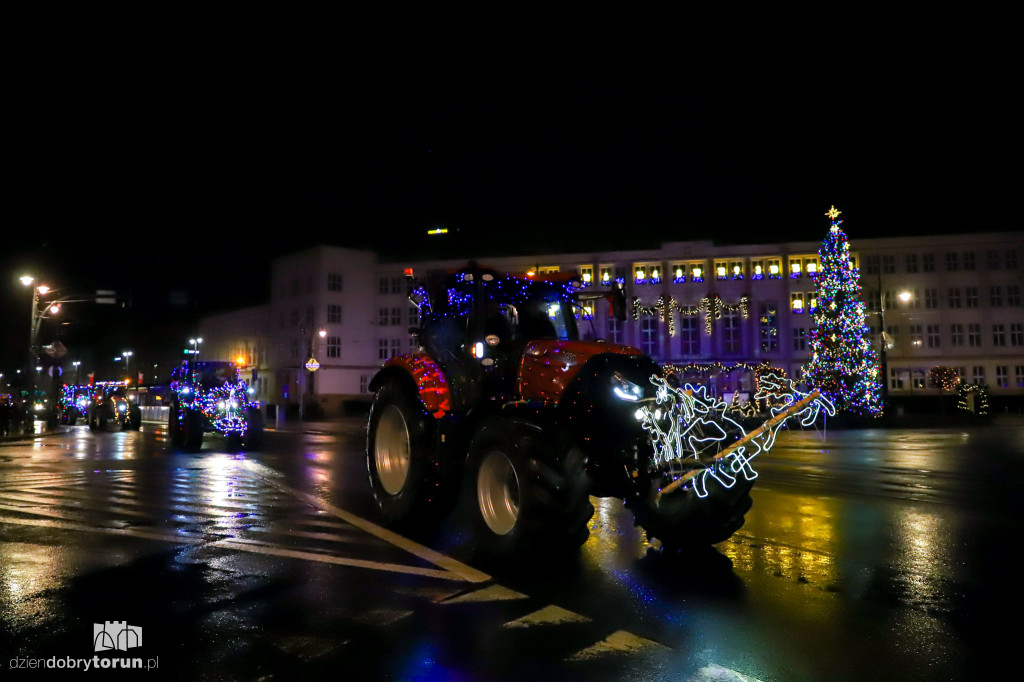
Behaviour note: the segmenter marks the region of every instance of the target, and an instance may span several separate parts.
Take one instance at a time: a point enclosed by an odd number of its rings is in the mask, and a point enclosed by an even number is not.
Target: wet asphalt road
[[[77,426],[65,434],[0,445],[0,673],[5,679],[80,676],[86,661],[138,658],[149,670],[116,671],[119,676],[145,679],[728,680],[982,679],[1007,665],[1016,679],[1012,642],[1021,603],[1017,587],[1024,474],[1024,422],[1002,422],[976,429],[784,432],[767,458],[754,464],[760,473],[747,523],[731,540],[690,556],[669,558],[647,543],[618,500],[596,500],[591,537],[578,556],[519,565],[490,565],[476,558],[459,509],[432,537],[403,538],[376,526],[362,459],[362,423],[352,420],[331,433],[270,433],[260,453],[230,453],[211,437],[198,456],[170,452],[161,426],[147,423],[139,433],[94,433]],[[94,625],[110,621],[141,627],[142,645],[125,651],[93,651]],[[65,670],[29,669],[61,662]]]

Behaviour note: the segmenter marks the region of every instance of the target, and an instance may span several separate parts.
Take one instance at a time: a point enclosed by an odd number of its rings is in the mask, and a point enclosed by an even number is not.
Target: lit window
[[[791,294],[791,309],[793,313],[804,313],[804,294],[800,292]]]

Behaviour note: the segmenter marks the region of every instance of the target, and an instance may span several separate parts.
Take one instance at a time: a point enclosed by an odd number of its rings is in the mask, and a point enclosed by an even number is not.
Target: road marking
[[[604,640],[577,652],[567,659],[573,661],[589,660],[609,655],[614,655],[668,651],[670,648],[648,639],[643,638],[623,630],[619,630],[611,634]]]
[[[25,519],[0,516],[0,523],[50,528],[61,530],[97,533],[165,542],[174,544],[203,545],[252,553],[292,558],[301,560],[400,573],[450,580],[461,580],[460,577],[447,571],[340,557],[324,554],[285,549],[271,544],[235,538],[215,540],[211,541],[209,537],[201,537],[132,528],[116,528],[101,526],[92,526],[77,522],[40,519]]]
[[[264,465],[244,459],[241,464],[265,483],[302,500],[318,508],[334,515],[346,522],[390,544],[414,555],[447,571],[468,582],[481,583],[491,580],[491,576],[436,551],[419,544],[369,521],[328,503],[315,496],[290,487],[273,479],[280,476],[279,473]]]
[[[90,526],[85,524],[65,521],[53,521],[45,519],[25,519],[10,517],[0,517],[0,523],[41,527],[83,532],[89,532],[139,538],[179,544],[200,545],[207,541],[200,537],[175,534],[171,534],[133,528],[116,528],[97,526]]]
[[[284,548],[268,543],[238,538],[216,540],[209,543],[209,546],[232,549],[254,553],[298,559],[308,561],[363,568],[374,570],[415,575],[450,580],[461,580],[462,578],[448,571],[351,558]]]
[[[377,627],[384,627],[403,619],[413,614],[413,611],[382,608],[371,610],[355,618],[356,621],[369,625]]]
[[[526,628],[541,625],[555,625],[569,623],[576,623],[591,622],[590,618],[575,613],[554,605],[550,605],[513,621],[506,622],[502,627],[507,628]]]
[[[402,587],[393,588],[393,591],[399,594],[419,598],[426,599],[436,604],[463,591],[459,588],[443,587],[410,587],[404,586]]]
[[[690,682],[761,682],[756,678],[750,677],[736,671],[714,664],[710,664],[700,669],[694,677],[690,678]]]
[[[440,603],[445,604],[494,601],[525,599],[529,596],[499,585],[495,584],[485,588],[446,599]]]

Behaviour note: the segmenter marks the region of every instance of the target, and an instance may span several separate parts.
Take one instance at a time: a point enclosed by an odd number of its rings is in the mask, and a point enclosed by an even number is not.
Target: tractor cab
[[[501,274],[491,269],[469,267],[444,276],[429,278],[425,284],[412,283],[410,299],[420,309],[420,327],[412,330],[423,349],[443,367],[457,405],[468,407],[483,399],[511,400],[515,398],[524,354],[531,343],[542,340],[573,342],[579,341],[578,318],[587,318],[587,310],[581,302],[582,284],[578,278],[562,276],[559,280],[536,280],[529,277]],[[617,311],[624,317],[624,298]],[[607,294],[601,293],[588,298],[606,298]]]

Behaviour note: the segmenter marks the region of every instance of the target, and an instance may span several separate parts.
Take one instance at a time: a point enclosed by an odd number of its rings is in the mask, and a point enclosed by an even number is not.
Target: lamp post
[[[312,378],[313,373],[319,368],[319,364],[315,361],[315,338],[311,335],[308,340],[308,348],[309,360],[304,365],[305,369],[309,372],[309,379],[308,383],[303,380],[299,387],[299,395],[300,399],[299,412],[300,424],[304,417],[304,396],[307,390],[311,390],[311,396],[313,383]],[[326,337],[327,333],[326,329],[320,328],[316,334],[322,339]],[[305,326],[299,328],[303,341],[306,341]],[[302,376],[302,368],[300,367],[299,371],[300,381]]]
[[[125,359],[126,367],[126,372],[129,384],[134,384],[130,370],[130,361],[133,351],[127,350],[122,352],[122,355]]]
[[[887,354],[888,346],[885,319],[886,308],[885,303],[886,296],[881,285],[881,273],[879,269],[878,276],[879,315],[880,325],[880,348],[881,396],[883,410],[888,403],[889,383]],[[906,303],[912,300],[913,295],[907,290],[902,290],[897,296],[901,302]]]
[[[33,432],[34,411],[38,382],[37,371],[34,370],[38,353],[37,345],[39,328],[42,320],[50,314],[56,314],[59,310],[59,302],[49,303],[41,302],[39,298],[50,292],[50,288],[45,285],[37,285],[32,287],[32,301],[30,313],[30,337],[28,367],[31,385],[28,407],[25,412],[24,432],[29,433]],[[25,287],[32,286],[35,282],[35,278],[30,275],[24,275],[18,279]]]

